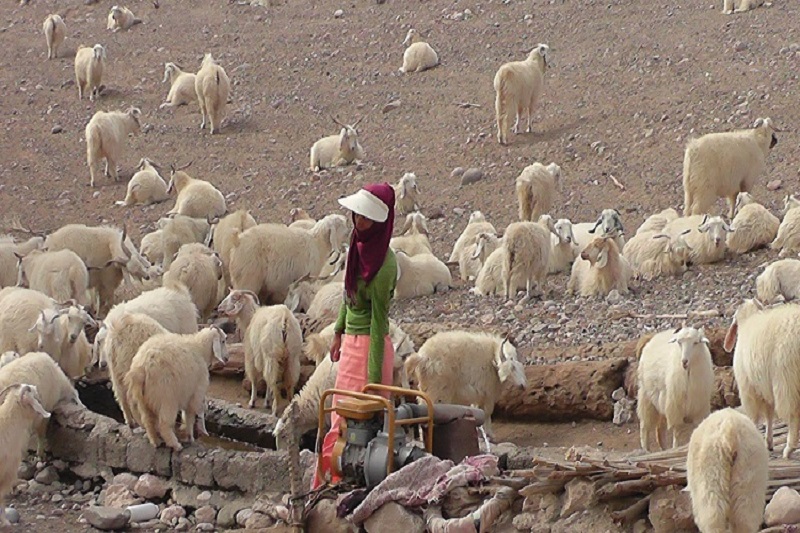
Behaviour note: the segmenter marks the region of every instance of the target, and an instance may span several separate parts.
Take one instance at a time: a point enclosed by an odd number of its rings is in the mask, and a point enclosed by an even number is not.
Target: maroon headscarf
[[[349,302],[354,302],[357,288],[357,281],[360,276],[368,284],[375,276],[383,265],[389,246],[393,231],[395,196],[394,188],[387,183],[374,183],[365,185],[363,189],[371,193],[381,200],[388,208],[388,217],[384,223],[374,222],[368,230],[360,232],[354,228],[351,238],[346,264],[345,281],[345,293]],[[352,219],[355,223],[355,213]]]

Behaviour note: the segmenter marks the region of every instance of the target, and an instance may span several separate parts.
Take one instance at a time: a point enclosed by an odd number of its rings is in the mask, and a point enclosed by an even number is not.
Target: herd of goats
[[[175,192],[175,206],[137,246],[123,228],[69,224],[43,236],[15,222],[6,229],[33,234],[27,241],[0,237],[0,526],[4,525],[2,500],[11,490],[30,435],[36,434],[42,455],[47,418],[59,402],[80,402],[72,383],[95,365],[106,366],[126,424],[143,427],[152,445],[177,449],[206,433],[204,414],[210,367],[227,362],[226,333],[213,319],[221,315],[234,321],[244,349],[246,378],[251,382],[250,407],[255,407],[260,383],[266,383],[264,403],[279,420],[275,432],[280,447],[289,432],[300,433],[315,427],[320,394],[335,382],[337,364],[326,357],[343,291],[343,265],[350,233],[346,217],[334,213],[316,221],[300,208],[292,209],[292,224],[258,223],[248,210],[228,211],[224,195],[212,184],[172,166],[168,182],[155,162],[142,158],[119,206],[147,205],[167,201]],[[547,289],[549,275],[568,274],[567,293],[603,299],[613,291],[626,295],[630,281],[682,275],[691,264],[713,263],[766,246],[780,254],[756,279],[757,299],[745,301],[735,313],[724,347],[734,353],[734,372],[745,415],[731,408],[709,414],[715,374],[704,330],[687,326],[656,334],[639,349],[638,408],[642,447],[649,450],[654,437],[661,449],[689,442],[688,477],[696,520],[702,531],[756,531],[761,521],[774,416],[787,421],[790,433],[783,454],[787,459],[797,446],[800,416],[800,307],[789,302],[800,295],[800,260],[784,257],[800,253],[800,201],[789,195],[780,219],[748,193],[766,170],[766,161],[780,131],[770,118],[760,118],[748,129],[704,135],[687,143],[683,165],[684,213],[668,208],[647,218],[627,242],[620,212],[605,208],[595,221],[575,223],[550,217],[561,185],[561,166],[536,162],[523,169],[515,184],[520,218],[499,233],[480,211],[473,212],[446,262],[433,255],[425,216],[419,212],[417,176],[407,172],[396,185],[397,212],[407,218],[391,243],[398,261],[397,300],[429,295],[452,287],[451,266],[476,295],[498,295],[511,300],[523,289],[525,302]],[[437,402],[474,405],[486,411],[486,428],[491,435],[491,415],[503,386],[527,387],[524,368],[511,341],[499,335],[464,331],[439,332],[418,348],[394,321],[389,329],[395,349],[395,383],[406,387],[412,382]],[[502,64],[494,78],[498,143],[508,144],[513,113],[515,134],[526,115],[529,132],[551,53],[547,44],[538,44],[525,60]],[[172,82],[164,108],[196,101],[212,135],[221,129],[231,85],[224,68],[208,53],[196,75],[166,62],[163,80]],[[105,160],[105,174],[114,178],[129,135],[140,130],[140,109],[96,113],[84,129],[92,187],[99,163]],[[364,156],[354,125],[340,124],[341,133],[320,139],[310,149],[311,172],[358,163]],[[74,73],[80,98],[101,99],[106,52],[101,44],[77,49]],[[408,32],[401,73],[421,72],[439,64],[437,52],[412,29]],[[66,22],[54,13],[43,22],[48,58],[56,58],[66,35]],[[125,31],[141,21],[126,7],[113,6],[108,16],[108,30]],[[303,361],[317,366],[304,387],[296,392]],[[123,281],[140,294],[120,303],[114,298]],[[727,217],[713,214],[718,197],[728,201]],[[761,5],[743,0],[737,13]],[[754,424],[766,420],[766,440]]]

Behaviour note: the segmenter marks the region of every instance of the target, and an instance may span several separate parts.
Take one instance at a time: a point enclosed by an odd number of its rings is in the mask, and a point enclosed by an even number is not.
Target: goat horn
[[[258,296],[254,291],[248,290],[240,290],[241,293],[250,295],[254,298],[256,305],[260,305],[260,302]]]
[[[180,171],[185,169],[189,167],[193,164],[193,159],[186,164],[178,167],[175,167],[175,165],[171,165],[172,172]]]
[[[347,127],[343,124],[336,118],[332,115],[329,115],[333,122],[338,125],[342,127]]]

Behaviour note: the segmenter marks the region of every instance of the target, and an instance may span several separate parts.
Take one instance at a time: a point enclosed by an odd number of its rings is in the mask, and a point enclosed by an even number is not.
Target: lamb
[[[728,249],[737,254],[742,254],[765,246],[771,243],[777,236],[780,224],[780,220],[762,205],[757,203],[748,192],[742,192],[737,196],[736,205],[737,213],[730,226],[732,232],[727,235],[726,243]]]
[[[47,411],[52,411],[61,405],[74,404],[83,407],[76,390],[65,373],[53,359],[46,353],[33,351],[3,367],[0,371],[0,390],[21,383],[28,383],[37,387],[42,405]],[[47,420],[34,424],[37,443],[37,454],[40,458],[45,456]],[[29,436],[26,431],[25,441],[27,444]],[[0,431],[0,435],[6,434]]]
[[[423,254],[409,257],[404,251],[395,251],[397,264],[398,278],[394,294],[394,300],[406,299],[447,291],[452,285],[452,277],[447,265],[431,254]]]
[[[231,254],[233,243],[232,235],[235,233],[238,235],[251,228],[256,226],[256,221],[248,210],[241,209],[226,216],[218,221],[212,228],[211,233],[210,244],[213,250],[218,253],[223,263],[223,270],[226,286],[230,286],[231,283],[229,269]]]
[[[769,455],[757,427],[743,414],[732,408],[726,408],[708,415],[692,434],[689,443],[687,458],[687,485],[691,496],[694,519],[702,533],[726,531],[746,533],[759,531],[764,515],[764,503],[767,492],[769,473]]]
[[[726,198],[729,208],[728,217],[733,218],[737,193],[750,191],[758,177],[766,172],[766,159],[770,151],[777,143],[776,128],[770,118],[758,118],[751,129],[727,132],[711,133],[689,141],[686,148],[683,167],[683,182],[685,195],[684,216],[705,214],[710,212],[717,198],[722,197]]]
[[[219,295],[219,282],[223,278],[222,261],[216,253],[200,244],[182,246],[176,258],[170,265],[163,277],[163,283],[165,287],[175,286],[179,283],[184,285],[188,290],[202,321],[207,320],[221,299]],[[198,248],[193,250],[192,247]]]
[[[478,233],[476,243],[462,249],[461,255],[458,259],[460,277],[464,281],[476,279],[487,259],[501,244],[501,239],[492,233]]]
[[[221,127],[221,123],[224,118],[227,103],[230,91],[230,81],[224,69],[218,65],[210,53],[206,53],[200,69],[197,73],[194,87],[202,115],[201,129],[205,129],[207,121],[210,122],[210,134],[218,132]]]
[[[756,279],[757,298],[762,302],[768,303],[772,303],[784,301],[786,302],[791,301],[800,297],[800,260],[794,259],[782,259],[769,264],[764,270]]]
[[[193,218],[188,216],[178,215],[174,215],[159,220],[158,225],[161,230],[161,249],[163,253],[163,259],[162,264],[165,269],[169,269],[177,254],[181,247],[187,244],[198,243],[203,243],[207,241],[211,228],[211,222],[204,218]]]
[[[797,209],[800,203],[793,195],[787,195],[784,200],[784,214],[783,219],[779,227],[777,235],[770,245],[770,249],[775,250],[780,250],[779,257],[783,257],[800,252],[800,209]]]
[[[800,349],[800,341],[795,333],[800,323],[800,306],[787,304],[765,309],[761,301],[748,299],[743,302],[737,310],[724,341],[724,349],[729,352],[734,350],[733,369],[744,411],[754,423],[759,423],[762,418],[766,418],[766,442],[769,449],[773,449],[773,422],[775,415],[787,422],[789,427],[787,443],[782,455],[787,460],[797,445],[800,423],[800,384],[796,377],[799,371],[797,354]]]
[[[466,405],[475,405],[486,413],[484,427],[488,434],[492,433],[491,418],[495,405],[499,398],[503,384],[507,381],[522,391],[528,384],[522,363],[518,360],[516,347],[506,338],[493,334],[462,331],[437,332],[423,344],[417,353],[409,356],[405,363],[405,369],[409,378],[416,381],[421,391],[429,395],[433,402]]]
[[[427,220],[423,214],[416,212],[407,215],[399,236],[391,238],[390,245],[393,249],[400,250],[411,256],[423,254],[432,254],[432,249],[427,236],[428,234]]]
[[[114,32],[121,30],[126,30],[134,25],[142,22],[141,20],[136,18],[130,8],[114,5],[109,12],[107,19],[107,29],[111,30]]]
[[[2,462],[0,460],[0,528],[5,529],[11,527],[11,522],[6,518],[4,502],[6,496],[10,493],[17,481],[17,471],[27,450],[27,445],[30,429],[36,424],[43,420],[48,420],[52,415],[41,406],[41,400],[37,387],[26,383],[12,385],[0,391],[0,444],[3,450]]]
[[[188,164],[181,167],[172,169],[170,181],[167,190],[168,194],[175,190],[177,195],[175,206],[167,213],[183,215],[195,218],[216,218],[224,216],[227,211],[226,202],[223,194],[209,182],[193,178],[182,170],[189,166]]]
[[[365,156],[364,151],[358,140],[357,126],[366,116],[362,116],[352,125],[343,124],[335,118],[331,117],[334,122],[342,128],[339,134],[324,137],[313,144],[310,150],[310,170],[317,173],[322,169],[348,165],[354,163],[358,164]]]
[[[312,228],[315,223],[316,225],[316,220],[311,217],[303,208],[292,208],[290,211],[291,222],[288,226],[307,230]]]
[[[317,367],[304,386],[292,399],[289,406],[283,412],[273,432],[276,437],[278,449],[283,450],[287,445],[287,433],[292,430],[297,436],[317,427],[319,403],[322,392],[334,387],[338,371],[338,362],[334,363],[328,356],[334,335],[333,323],[318,333],[309,335],[303,350],[307,358],[317,362]],[[409,388],[408,380],[405,372],[404,361],[416,351],[410,337],[390,319],[389,333],[394,349],[394,366],[393,385]],[[331,396],[326,403],[330,407]]]
[[[44,243],[44,237],[36,236],[23,243],[17,243],[13,239],[0,237],[0,288],[15,286],[18,281],[18,256],[23,256],[35,250],[41,249]]]
[[[99,97],[102,85],[102,79],[105,68],[105,61],[107,56],[105,48],[99,44],[95,44],[92,48],[81,46],[78,49],[75,56],[74,68],[77,86],[79,91],[79,100],[82,100],[84,94],[91,89],[88,96],[92,102]]]
[[[65,302],[73,300],[82,305],[87,305],[87,293],[89,281],[89,273],[82,259],[71,250],[64,249],[56,251],[42,251],[36,250],[24,256],[16,255],[19,259],[19,273],[18,286],[26,286],[34,290],[44,293],[58,302]]]
[[[175,422],[179,411],[184,411],[184,421],[189,443],[193,442],[198,414],[202,418],[205,411],[205,397],[209,382],[209,367],[215,359],[224,364],[228,359],[224,332],[216,326],[211,326],[193,334],[183,335],[169,333],[157,335],[146,340],[141,346],[134,357],[126,378],[131,404],[136,406],[143,426],[152,445],[157,448],[161,440],[176,452],[183,448],[175,433]]]
[[[764,5],[765,0],[723,0],[723,9],[722,13],[729,15],[735,13],[742,13],[760,6]],[[738,7],[733,7],[738,4]]]
[[[255,408],[257,387],[261,377],[267,384],[267,392],[264,402],[264,409],[272,397],[272,415],[279,416],[291,400],[299,379],[302,344],[301,326],[288,307],[282,304],[258,308],[258,302],[251,293],[244,293],[233,291],[219,307],[220,311],[229,316],[239,316],[240,329],[243,333],[243,341],[245,353],[245,374],[251,383],[251,392],[249,407]]]
[[[560,189],[561,168],[554,162],[546,166],[537,162],[526,167],[517,179],[516,184],[520,221],[538,221],[539,217],[552,209],[556,194]]]
[[[494,88],[496,92],[496,98],[495,107],[498,132],[498,142],[502,145],[508,144],[509,124],[512,113],[516,112],[516,119],[514,125],[514,133],[518,133],[518,126],[523,114],[527,114],[527,132],[531,132],[531,118],[543,91],[544,75],[550,60],[550,50],[548,45],[540,43],[531,51],[526,60],[506,63],[500,67],[494,78]]]
[[[492,223],[487,222],[483,213],[479,211],[474,211],[470,216],[466,227],[457,240],[447,261],[448,264],[457,263],[463,252],[462,250],[477,242],[477,236],[481,233],[485,233],[498,234]]]
[[[130,107],[126,111],[96,112],[85,128],[85,135],[87,147],[87,162],[90,172],[90,186],[94,187],[95,183],[97,167],[101,159],[105,159],[105,175],[113,178],[115,182],[118,181],[117,163],[124,153],[128,135],[137,133],[140,129],[140,122],[141,112],[138,108]]]
[[[637,370],[638,395],[637,414],[640,421],[640,438],[642,448],[650,452],[649,440],[655,431],[658,444],[662,450],[666,449],[668,432],[672,434],[672,446],[676,447],[687,442],[692,430],[709,414],[711,397],[715,390],[713,365],[704,330],[685,326],[674,330],[662,331],[653,336],[642,349]]]
[[[233,288],[250,290],[257,294],[262,303],[281,303],[285,301],[289,285],[293,282],[308,275],[317,275],[321,270],[326,259],[334,252],[340,250],[349,235],[345,217],[338,214],[331,214],[318,221],[312,229],[307,231],[276,224],[262,224],[251,228],[240,234],[233,234],[231,238],[232,246],[229,267]]]
[[[721,216],[709,217],[705,215],[694,215],[676,219],[667,224],[663,232],[673,237],[684,235],[685,240],[690,249],[689,261],[696,264],[717,262],[725,258],[727,248],[726,241],[726,234],[733,231]]]
[[[58,49],[65,39],[66,35],[66,24],[60,15],[56,14],[49,14],[46,18],[43,24],[43,32],[45,36],[48,50],[48,59],[53,59],[58,57]]]
[[[686,229],[681,233],[671,236],[667,234],[654,232],[637,232],[635,236],[625,244],[623,255],[630,265],[632,269],[634,277],[650,281],[661,276],[678,276],[682,274],[688,269],[687,263],[690,259],[691,248],[686,241],[685,236],[692,230]]]
[[[180,67],[171,62],[165,63],[164,76],[162,83],[170,82],[170,88],[165,102],[160,105],[159,109],[169,108],[187,104],[196,99],[197,95],[195,90],[196,76],[194,73],[186,72],[182,71]]]
[[[647,218],[637,230],[635,234],[646,233],[657,233],[662,231],[669,222],[678,218],[679,216],[678,212],[672,208],[668,208]]]
[[[573,233],[578,250],[582,251],[595,239],[597,228],[601,230],[600,237],[613,237],[619,250],[623,250],[625,245],[624,232],[624,227],[622,223],[621,216],[618,210],[609,208],[603,210],[597,219],[594,223],[583,223],[573,224]]]
[[[405,173],[394,187],[396,199],[395,211],[401,215],[419,211],[418,199],[419,189],[417,183],[417,176],[413,173]]]
[[[99,333],[102,354],[97,355],[98,361],[107,363],[109,376],[111,381],[115,398],[123,413],[125,423],[134,428],[139,422],[134,415],[136,411],[130,406],[126,377],[137,351],[145,341],[156,335],[170,333],[158,321],[145,314],[131,312],[123,309],[105,320],[104,326]]]
[[[403,56],[403,65],[398,69],[400,73],[419,72],[435,67],[439,64],[438,56],[434,49],[426,42],[421,41],[419,35],[416,30],[412,28],[408,32],[405,39],[402,44],[404,46],[408,45]]]
[[[551,248],[550,259],[548,265],[548,273],[553,274],[563,272],[569,272],[573,263],[577,257],[580,251],[576,245],[571,221],[568,219],[559,219],[554,223],[551,238]]]
[[[140,161],[136,172],[128,183],[126,196],[124,200],[116,201],[114,205],[123,206],[132,206],[137,204],[146,205],[163,202],[169,198],[167,191],[167,184],[161,176],[156,165],[149,159],[143,158]]]
[[[504,263],[502,273],[504,288],[504,295],[507,299],[513,297],[521,281],[525,280],[526,298],[532,298],[531,289],[534,281],[542,293],[547,293],[546,280],[551,251],[551,232],[549,228],[537,222],[517,222],[509,225],[504,234],[504,242],[501,249],[504,250]]]
[[[567,286],[568,294],[578,294],[584,297],[606,297],[612,290],[616,290],[623,295],[629,293],[628,284],[632,270],[627,260],[621,255],[615,239],[608,237],[598,237],[587,246],[581,253],[580,258],[575,260],[572,267],[570,279]]]

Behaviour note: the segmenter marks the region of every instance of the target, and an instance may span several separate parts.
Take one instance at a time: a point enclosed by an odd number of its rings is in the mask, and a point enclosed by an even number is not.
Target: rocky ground
[[[586,2],[504,0],[400,2],[317,0],[299,6],[271,0],[268,7],[214,1],[199,9],[187,0],[127,3],[144,22],[120,34],[105,30],[108,2],[88,6],[73,0],[38,0],[25,7],[9,4],[0,15],[3,43],[0,118],[4,133],[0,149],[0,212],[38,230],[50,230],[72,222],[125,224],[138,239],[171,207],[171,202],[146,208],[114,208],[113,202],[124,197],[125,184],[102,178],[97,189],[89,188],[82,129],[95,111],[139,106],[143,112],[143,133],[133,138],[121,163],[126,179],[141,156],[166,164],[193,161],[191,175],[212,181],[226,195],[230,210],[247,207],[259,221],[287,221],[290,208],[301,205],[317,218],[337,209],[336,198],[374,180],[396,181],[406,171],[416,172],[423,195],[423,212],[444,215],[429,223],[435,254],[446,257],[472,210],[480,209],[499,230],[516,218],[513,179],[533,161],[560,163],[565,187],[554,216],[589,222],[605,207],[619,208],[629,234],[652,212],[682,204],[681,170],[684,144],[691,135],[747,127],[758,117],[770,116],[785,130],[767,162],[769,171],[753,192],[760,201],[776,212],[784,195],[799,188],[796,90],[800,57],[798,4],[786,1],[739,16],[722,16],[718,3]],[[696,267],[681,278],[633,284],[632,294],[596,302],[564,295],[567,276],[552,276],[548,295],[525,305],[469,295],[463,283],[448,293],[396,304],[392,314],[401,323],[420,322],[512,332],[530,363],[544,360],[604,357],[603,343],[633,339],[644,331],[675,325],[680,319],[631,315],[672,315],[694,310],[718,310],[718,316],[694,322],[724,326],[738,300],[752,293],[754,276],[776,254],[762,251],[711,266]],[[507,148],[495,141],[492,77],[501,63],[521,58],[539,41],[551,45],[555,58],[532,133],[516,136]],[[233,105],[221,134],[212,137],[198,129],[200,117],[196,103],[171,111],[158,110],[169,88],[161,83],[165,60],[196,71],[204,52],[212,52],[233,80]],[[314,175],[307,170],[309,148],[316,139],[336,132],[329,113],[351,122],[370,112],[358,130],[367,155],[362,166]],[[77,100],[72,67],[76,46],[100,42],[108,49],[107,89],[98,104]],[[73,504],[36,497],[16,501],[39,530],[81,531]],[[438,50],[442,66],[418,75],[399,75],[405,34],[412,25]],[[60,58],[48,62],[40,24],[49,12],[65,14],[69,32]],[[484,179],[465,187],[450,174],[455,167],[480,167]],[[589,426],[579,425],[565,440],[609,442],[610,436],[586,437]],[[535,425],[511,431],[504,438],[519,441],[536,438]],[[766,182],[780,179],[780,189],[766,190]],[[400,102],[390,112],[380,112],[388,102]],[[616,177],[626,189],[616,188],[608,175]],[[540,439],[555,440],[545,428]],[[632,445],[627,433],[619,447]]]

